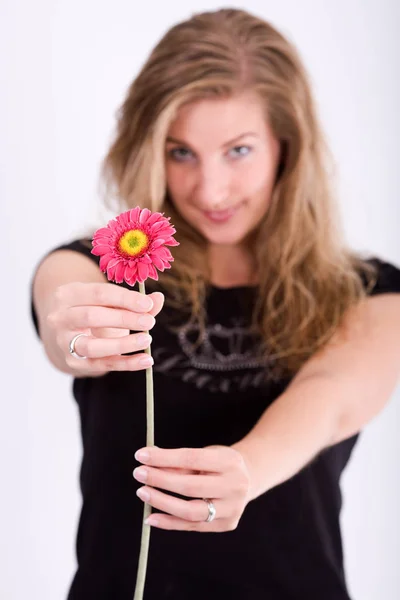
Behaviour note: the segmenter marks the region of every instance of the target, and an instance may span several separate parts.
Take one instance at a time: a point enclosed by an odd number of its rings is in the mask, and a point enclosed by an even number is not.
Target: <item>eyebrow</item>
[[[258,134],[254,132],[246,132],[239,135],[227,142],[222,145],[222,147],[225,147],[229,145],[233,144],[242,138],[245,137],[249,136],[258,137]],[[185,146],[190,146],[190,144],[189,144],[183,140],[180,140],[176,138],[169,136],[168,136],[166,140],[167,143],[174,143]]]

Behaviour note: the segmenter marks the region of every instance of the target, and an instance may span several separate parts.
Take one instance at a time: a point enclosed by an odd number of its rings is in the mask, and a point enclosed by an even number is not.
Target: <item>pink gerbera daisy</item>
[[[108,222],[107,226],[96,231],[93,237],[93,246],[92,253],[100,257],[100,269],[107,274],[108,280],[120,283],[124,281],[132,286],[137,282],[142,283],[149,277],[158,280],[157,268],[161,272],[170,267],[173,260],[171,253],[165,246],[176,246],[180,244],[172,237],[176,231],[167,218],[160,213],[152,212],[146,208],[137,207],[121,214]]]

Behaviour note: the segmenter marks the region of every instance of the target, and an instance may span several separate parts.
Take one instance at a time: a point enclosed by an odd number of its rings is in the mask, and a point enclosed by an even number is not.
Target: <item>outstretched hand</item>
[[[146,484],[137,491],[138,497],[155,508],[169,514],[152,513],[145,523],[159,528],[169,530],[208,532],[222,532],[235,530],[246,506],[250,500],[250,477],[242,454],[236,449],[226,446],[210,446],[205,448],[162,449],[157,447],[143,448],[135,454],[135,458],[144,465],[135,469],[133,474],[136,480]],[[211,500],[216,508],[216,516],[212,522],[206,522],[208,515],[208,507],[203,498]],[[158,488],[187,497],[188,500],[180,499],[154,488]]]

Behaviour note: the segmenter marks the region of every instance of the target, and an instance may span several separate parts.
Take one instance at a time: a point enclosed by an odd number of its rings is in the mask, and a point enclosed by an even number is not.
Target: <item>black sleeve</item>
[[[368,260],[367,262],[373,265],[377,271],[377,277],[376,282],[369,295],[377,295],[387,293],[400,293],[400,269],[393,264],[374,257]]]
[[[69,243],[64,244],[52,250],[51,252],[58,250],[72,250],[82,254],[86,256],[92,260],[97,264],[99,263],[99,257],[95,256],[96,255],[91,254],[92,246],[92,241],[89,237],[84,239],[75,240]]]
[[[43,257],[39,263],[43,261],[45,257],[56,251],[61,250],[70,250],[75,251],[82,254],[86,256],[92,260],[97,264],[99,264],[99,258],[91,253],[92,245],[90,237],[69,242],[54,248]],[[31,281],[30,292],[30,308],[33,324],[38,335],[40,335],[39,331],[38,322],[37,316],[33,301],[33,296],[32,292],[33,286],[33,276]],[[36,271],[38,267],[34,270]]]

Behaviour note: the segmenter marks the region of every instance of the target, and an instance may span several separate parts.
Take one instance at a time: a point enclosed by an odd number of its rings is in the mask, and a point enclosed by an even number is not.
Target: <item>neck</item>
[[[211,272],[210,280],[211,284],[221,287],[229,287],[251,285],[256,285],[257,279],[254,258],[246,248],[237,246],[214,245],[210,245],[208,249],[208,256]]]

